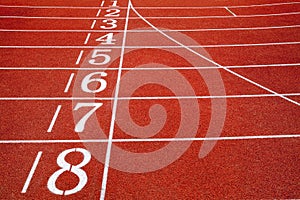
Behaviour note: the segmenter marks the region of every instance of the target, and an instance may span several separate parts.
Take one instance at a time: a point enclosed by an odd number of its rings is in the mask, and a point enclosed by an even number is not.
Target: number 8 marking
[[[63,151],[57,158],[57,163],[61,168],[53,174],[52,175],[49,179],[47,185],[48,189],[53,193],[59,195],[70,195],[79,192],[86,184],[88,179],[85,171],[80,168],[84,166],[91,160],[91,156],[90,152],[84,149],[80,148],[74,148]],[[59,176],[65,172],[70,171],[76,175],[79,179],[77,186],[72,189],[63,191],[57,188],[55,183]],[[72,152],[78,152],[82,153],[84,157],[82,162],[77,165],[72,165],[68,163],[65,159],[66,155]]]

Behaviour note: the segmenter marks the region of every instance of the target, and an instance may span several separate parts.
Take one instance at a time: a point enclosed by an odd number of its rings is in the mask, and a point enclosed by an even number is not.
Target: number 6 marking
[[[59,195],[68,195],[76,193],[80,191],[86,184],[88,179],[85,171],[81,169],[81,168],[87,164],[88,164],[91,159],[91,155],[90,152],[84,149],[80,148],[74,148],[63,151],[57,158],[57,163],[61,168],[53,174],[52,175],[49,179],[47,185],[48,189],[53,193]],[[60,175],[66,171],[70,171],[76,175],[79,179],[77,186],[72,189],[63,191],[63,190],[58,189],[56,186],[56,182]],[[72,165],[65,160],[66,155],[67,155],[72,152],[78,152],[82,153],[84,157],[83,158],[82,162],[77,165]]]
[[[104,79],[98,78],[91,78],[95,75],[98,75],[106,77],[107,75],[107,73],[103,72],[96,72],[89,74],[86,76],[84,78],[81,84],[81,87],[84,92],[91,93],[97,93],[102,91],[106,89],[107,85],[107,83]],[[99,83],[100,85],[98,89],[89,89],[88,86],[91,83],[95,82],[93,83]]]
[[[75,127],[75,132],[82,132],[84,129],[86,122],[91,115],[99,108],[104,104],[102,103],[77,103],[77,104],[74,109],[75,110],[77,110],[82,107],[95,107],[93,108],[82,117],[78,122]]]

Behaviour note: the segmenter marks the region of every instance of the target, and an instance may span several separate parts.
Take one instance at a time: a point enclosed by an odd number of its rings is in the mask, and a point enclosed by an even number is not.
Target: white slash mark
[[[101,12],[101,9],[99,9],[96,15],[96,17],[100,17],[99,16]]]
[[[58,105],[58,106],[54,115],[51,122],[47,131],[48,133],[52,132],[53,127],[55,123],[59,113],[61,109],[61,105]]]
[[[93,22],[91,26],[91,29],[94,29],[96,22],[96,20],[93,20]]]
[[[224,7],[225,9],[235,17],[238,16],[236,14],[227,7]]]
[[[84,51],[82,50],[81,50],[78,56],[77,60],[75,64],[78,65],[79,64]]]
[[[64,91],[64,93],[67,93],[69,89],[71,84],[74,77],[74,73],[71,73],[71,74],[68,81]]]
[[[22,190],[21,193],[26,193],[29,186],[31,180],[33,176],[38,164],[42,154],[42,151],[39,151],[33,164],[29,174],[24,185]]]
[[[105,1],[102,1],[101,5],[99,6],[102,7],[104,6]]]
[[[84,44],[87,44],[91,35],[91,33],[88,33],[85,41]]]

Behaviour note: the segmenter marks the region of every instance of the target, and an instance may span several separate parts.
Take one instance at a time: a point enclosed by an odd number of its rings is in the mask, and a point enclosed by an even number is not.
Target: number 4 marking
[[[117,40],[113,39],[113,33],[109,33],[96,39],[97,42],[101,42],[101,44],[115,44],[114,42]]]
[[[75,132],[83,132],[83,131],[85,127],[86,122],[91,115],[99,108],[104,104],[102,103],[77,103],[74,109],[75,111],[83,107],[95,107],[93,108],[82,117],[75,126]]]

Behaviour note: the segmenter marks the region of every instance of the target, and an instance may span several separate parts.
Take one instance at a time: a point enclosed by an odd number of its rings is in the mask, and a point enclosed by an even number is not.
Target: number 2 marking
[[[55,194],[60,195],[68,195],[76,193],[80,191],[86,185],[88,178],[85,171],[81,169],[83,167],[88,164],[91,159],[91,155],[90,152],[84,149],[80,148],[74,148],[63,151],[57,158],[57,163],[59,167],[61,167],[62,168],[58,170],[53,174],[52,174],[48,181],[47,186],[50,191]],[[72,189],[63,191],[63,190],[58,189],[56,186],[56,182],[60,175],[67,171],[70,171],[76,175],[79,179],[77,186]],[[65,158],[68,154],[74,152],[79,152],[84,155],[82,162],[77,165],[72,165],[65,160]]]
[[[107,9],[106,12],[109,13],[104,16],[106,17],[119,17],[120,15],[120,10],[118,9]]]

